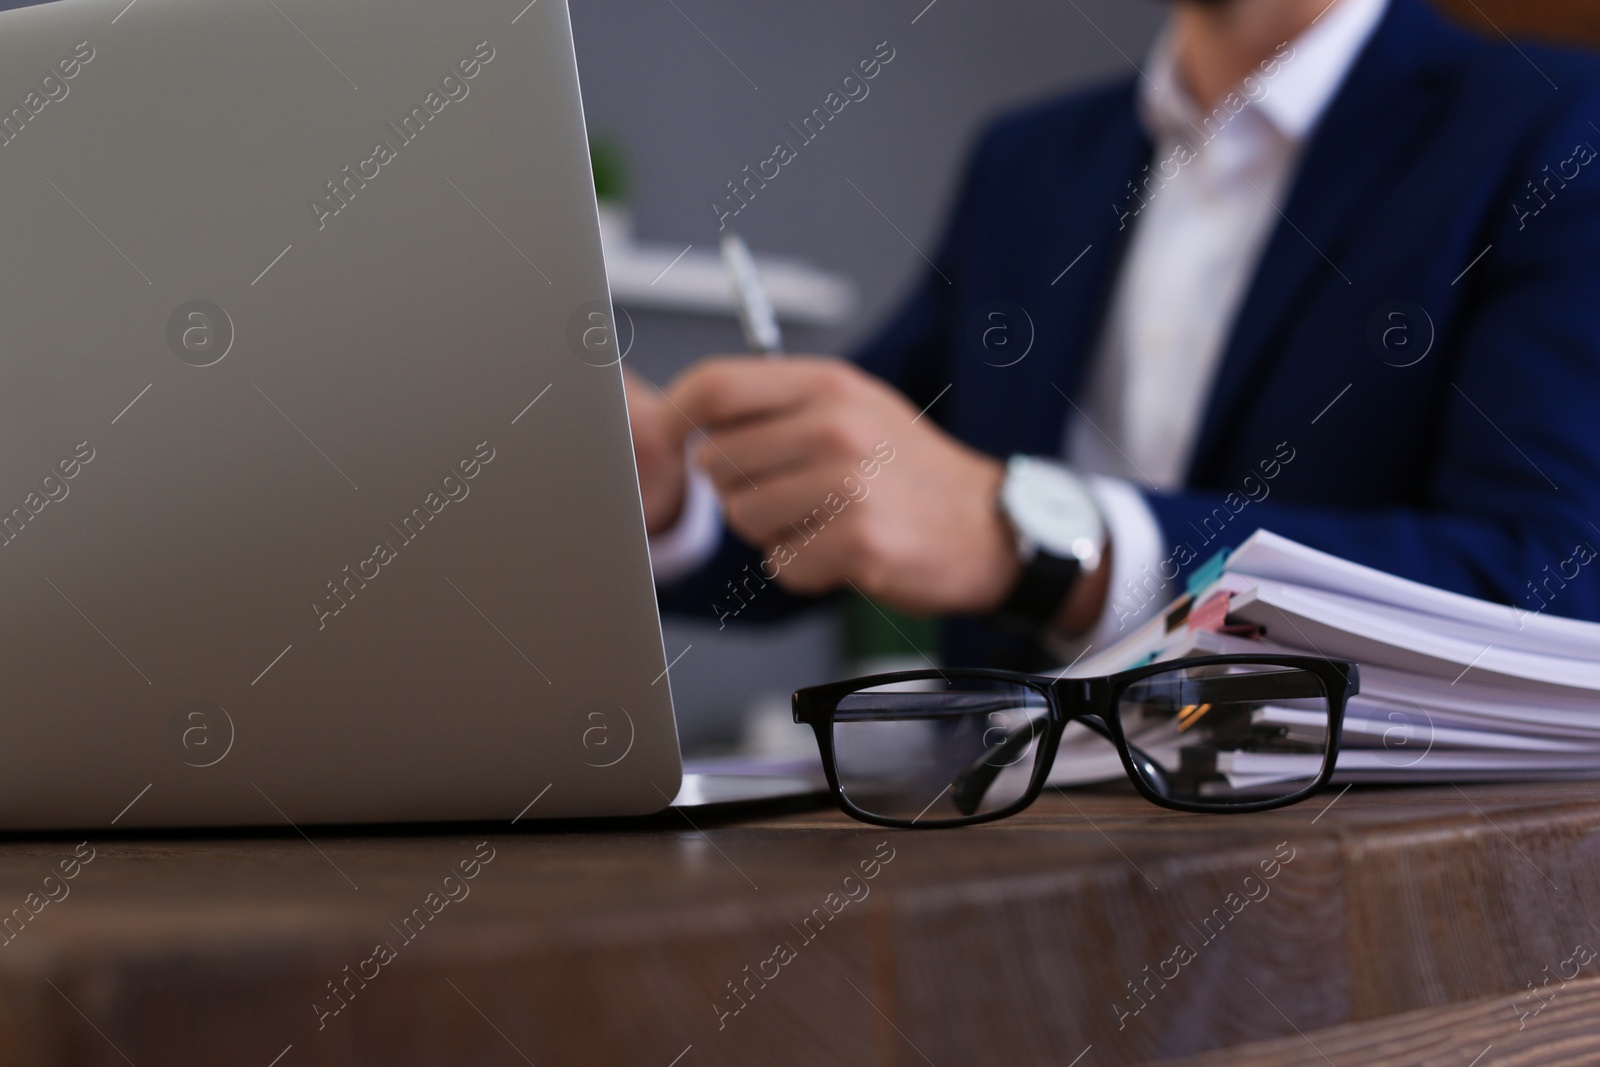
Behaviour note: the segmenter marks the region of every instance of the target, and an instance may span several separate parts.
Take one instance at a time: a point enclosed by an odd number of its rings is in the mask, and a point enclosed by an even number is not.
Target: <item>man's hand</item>
[[[685,441],[691,428],[683,417],[677,413],[653,384],[624,368],[623,372],[629,415],[647,530],[652,536],[665,531],[676,522],[682,510],[686,486]]]
[[[795,356],[781,361],[737,357],[709,359],[688,370],[671,386],[665,419],[689,420],[709,437],[694,453],[719,490],[729,528],[764,552],[763,575],[795,593],[820,594],[848,585],[895,609],[917,614],[990,612],[1004,599],[1019,573],[1014,537],[995,504],[1004,466],[948,436],[890,387],[840,359]]]

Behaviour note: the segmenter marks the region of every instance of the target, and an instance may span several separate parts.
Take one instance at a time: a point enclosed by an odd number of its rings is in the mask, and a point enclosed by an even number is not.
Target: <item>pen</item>
[[[721,252],[730,279],[739,320],[748,345],[755,352],[774,357],[782,355],[782,337],[775,311],[760,278],[748,246],[735,232],[728,230],[721,237]]]

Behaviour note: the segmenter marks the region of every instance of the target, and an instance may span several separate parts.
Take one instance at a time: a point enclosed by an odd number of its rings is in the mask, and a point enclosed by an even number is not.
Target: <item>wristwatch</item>
[[[1021,570],[1016,583],[993,617],[1002,625],[1034,635],[1043,632],[1055,618],[1082,573],[1097,569],[1106,543],[1105,525],[1097,504],[1085,480],[1058,463],[1017,454],[1009,459],[997,504],[1014,531]]]

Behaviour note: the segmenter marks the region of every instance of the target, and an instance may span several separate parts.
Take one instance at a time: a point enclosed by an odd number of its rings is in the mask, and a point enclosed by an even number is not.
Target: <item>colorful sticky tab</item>
[[[1223,574],[1227,560],[1233,550],[1224,548],[1194,570],[1188,579],[1186,589],[1189,595],[1196,596]]]
[[[1225,591],[1218,591],[1192,609],[1187,618],[1187,626],[1191,631],[1218,631],[1225,625],[1231,594]]]

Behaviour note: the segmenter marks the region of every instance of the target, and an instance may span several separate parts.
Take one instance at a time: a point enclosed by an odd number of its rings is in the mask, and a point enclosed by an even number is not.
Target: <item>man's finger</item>
[[[670,385],[666,394],[683,416],[702,429],[710,430],[791,410],[838,394],[855,372],[852,366],[834,358],[792,357],[780,360],[743,357],[716,357],[696,363]]]
[[[719,485],[736,483],[748,477],[760,485],[772,477],[814,464],[837,466],[839,460],[850,461],[859,449],[852,447],[865,431],[853,432],[834,415],[817,406],[807,406],[794,411],[737,424],[731,428],[713,432],[707,440],[696,447],[695,460]]]
[[[852,508],[859,506],[842,485],[846,472],[816,467],[776,477],[760,483],[760,489],[754,489],[742,481],[723,495],[725,520],[737,535],[751,544],[810,541],[819,536]]]

